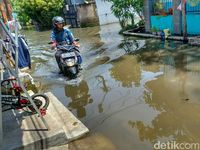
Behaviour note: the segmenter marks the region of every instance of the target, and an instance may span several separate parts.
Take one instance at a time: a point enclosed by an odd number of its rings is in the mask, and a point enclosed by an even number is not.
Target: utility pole
[[[183,0],[173,0],[173,19],[174,33],[176,35],[181,35],[182,31],[182,12],[176,8],[181,4],[181,1]]]
[[[182,24],[183,34],[183,38],[184,42],[187,42],[188,41],[187,34],[187,26],[186,13],[186,0],[182,0],[182,7],[181,5],[182,9]]]
[[[0,148],[2,146],[3,142],[3,130],[2,115],[2,99],[1,88],[1,84],[0,87]],[[3,79],[3,65],[1,64],[1,59],[0,61],[0,84]],[[2,60],[3,50],[2,43],[0,43],[0,60],[1,58]]]
[[[2,100],[1,87],[0,85],[0,149],[3,143],[3,130],[2,115],[2,103],[1,105]],[[0,61],[0,84],[3,76],[3,65],[1,64],[1,60]],[[3,52],[2,42],[1,44],[0,42],[0,59],[2,58]],[[4,29],[0,29],[2,32],[0,34],[2,34],[0,37],[2,38],[3,36],[3,31],[2,30]],[[2,0],[0,0],[0,7],[3,7],[1,6],[2,4]]]
[[[144,16],[145,20],[145,31],[147,32],[151,32],[151,20],[150,16],[152,15],[152,11],[153,5],[154,0],[145,0],[144,3],[144,14],[145,18]]]

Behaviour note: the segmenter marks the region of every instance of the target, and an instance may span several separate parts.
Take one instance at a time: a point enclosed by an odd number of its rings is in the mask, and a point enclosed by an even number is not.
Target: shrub
[[[27,22],[29,18],[40,26],[51,27],[53,17],[61,14],[61,12],[63,5],[64,1],[62,0],[16,0],[18,1],[13,0],[13,3],[15,3],[14,8],[17,12],[19,17],[19,20],[23,22]]]

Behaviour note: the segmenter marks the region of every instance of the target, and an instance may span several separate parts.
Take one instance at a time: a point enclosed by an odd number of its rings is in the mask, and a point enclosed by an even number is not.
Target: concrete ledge
[[[51,99],[52,106],[54,106],[54,111],[51,112],[51,115],[57,118],[56,119],[56,120],[61,123],[65,132],[68,142],[71,141],[72,141],[84,135],[89,132],[88,128],[80,121],[75,117],[74,116],[66,107],[64,107],[60,101],[58,102],[57,103],[57,99],[51,92],[47,93],[47,96],[51,98]],[[57,113],[56,115],[57,112],[59,117],[57,117]]]
[[[155,38],[160,39],[160,36],[151,34],[143,33],[135,33],[130,31],[132,30],[129,30],[122,33],[127,36],[134,36],[146,38]],[[199,46],[200,44],[200,37],[198,36],[191,36],[189,37],[188,38],[188,44],[192,45],[193,46]],[[173,40],[180,41],[184,41],[184,38],[181,36],[170,36],[165,40]]]
[[[132,30],[127,31],[123,32],[124,35],[131,36],[135,36],[147,38],[155,38],[160,39],[161,37],[157,35],[150,34],[146,33],[135,33],[130,31]],[[183,41],[184,40],[182,36],[170,36],[166,39],[168,40],[172,40]]]
[[[38,115],[33,115],[29,116],[24,112],[12,111],[8,111],[3,114],[3,144],[0,148],[2,150],[15,150],[19,149],[28,150],[32,150],[47,149],[56,146],[61,146],[65,145],[71,141],[77,139],[82,136],[89,132],[88,128],[85,127],[67,108],[63,106],[57,98],[51,93],[46,93],[50,100],[50,104],[47,111],[47,115],[44,117],[46,121],[50,128],[51,129],[47,131],[44,125]]]
[[[64,145],[60,146],[59,146],[48,148],[48,150],[69,150],[69,144]]]

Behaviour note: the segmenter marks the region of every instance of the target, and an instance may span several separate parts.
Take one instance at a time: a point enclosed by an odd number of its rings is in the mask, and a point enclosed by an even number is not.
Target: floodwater
[[[90,133],[84,138],[69,145],[69,149],[92,150],[152,150],[160,147],[153,147],[157,142],[166,143],[169,141],[175,141],[178,143],[200,143],[200,78],[200,48],[196,47],[191,47],[180,42],[170,41],[161,42],[160,40],[125,37],[118,35],[120,28],[118,24],[107,25],[107,26],[78,29],[73,29],[74,35],[80,39],[81,49],[81,53],[83,57],[83,70],[77,80],[69,81],[63,76],[58,74],[58,67],[51,51],[49,51],[49,39],[50,31],[42,32],[26,31],[25,34],[30,45],[33,63],[31,73],[37,82],[40,91],[45,92],[50,91],[56,95],[64,105],[90,129]]]

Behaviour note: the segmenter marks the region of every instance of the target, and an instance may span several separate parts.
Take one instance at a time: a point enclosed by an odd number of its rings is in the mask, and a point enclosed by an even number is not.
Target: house
[[[108,24],[112,23],[119,22],[118,18],[116,18],[113,14],[111,10],[111,3],[104,0],[96,0],[97,12],[99,19],[99,24],[102,25]]]
[[[64,17],[67,23],[71,25],[73,27],[77,27],[81,26],[81,27],[98,25],[102,25],[118,22],[118,19],[112,14],[111,9],[111,3],[104,0],[86,0],[65,0],[64,15]]]
[[[82,0],[65,0],[65,6],[63,10],[64,16],[65,19],[68,24],[72,26],[70,27],[79,27],[94,26],[99,24],[99,22],[96,10],[96,6],[95,1],[91,0],[90,1]]]
[[[200,21],[200,3],[199,1],[187,0],[145,0],[144,6],[145,22],[145,28],[146,32],[151,32],[152,28],[159,30],[168,29],[169,29],[171,33],[177,35],[181,35],[183,32],[184,26],[183,28],[184,23],[183,12],[183,5],[181,5],[181,2],[185,2],[186,1],[185,5],[186,21],[186,28],[187,34],[192,35],[199,35],[200,33],[200,25],[199,27]]]

